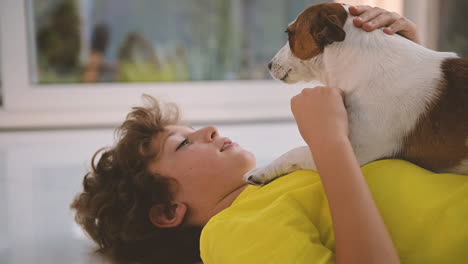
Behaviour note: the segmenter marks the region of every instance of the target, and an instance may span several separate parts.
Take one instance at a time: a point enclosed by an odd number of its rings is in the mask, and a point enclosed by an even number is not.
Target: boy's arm
[[[336,245],[336,263],[357,263],[361,264],[372,263],[384,264],[389,263],[399,263],[398,255],[361,171],[348,138],[348,126],[347,115],[339,90],[328,87],[318,87],[311,89],[304,89],[302,93],[292,98],[291,107],[301,134],[311,150],[328,199],[335,231]]]
[[[363,176],[348,138],[338,138],[333,142],[322,142],[322,147],[315,143],[312,148],[318,170],[322,180],[330,206],[335,231],[336,247],[336,263],[400,263],[390,236],[382,219]]]

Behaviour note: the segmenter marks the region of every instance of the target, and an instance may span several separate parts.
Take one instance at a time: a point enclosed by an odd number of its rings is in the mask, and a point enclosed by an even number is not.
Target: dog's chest
[[[391,157],[400,150],[404,135],[413,129],[420,112],[404,104],[400,104],[395,100],[387,99],[383,96],[375,97],[360,93],[356,93],[346,98],[345,104],[347,108],[350,134],[350,140],[358,158],[360,164],[365,164],[376,159],[386,157]]]

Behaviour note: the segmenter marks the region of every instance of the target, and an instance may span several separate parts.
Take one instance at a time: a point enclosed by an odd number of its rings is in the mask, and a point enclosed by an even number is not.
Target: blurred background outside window
[[[266,65],[279,48],[286,42],[286,36],[281,32],[305,7],[314,3],[331,1],[281,0],[155,0],[36,0],[29,3],[35,17],[32,24],[34,39],[31,54],[35,54],[35,83],[117,82],[172,82],[210,80],[254,80],[270,78]]]

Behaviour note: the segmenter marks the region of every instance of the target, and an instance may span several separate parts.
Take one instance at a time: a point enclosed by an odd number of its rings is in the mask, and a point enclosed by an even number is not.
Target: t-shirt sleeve
[[[335,254],[321,243],[318,230],[312,225],[304,229],[301,223],[282,223],[278,225],[264,225],[257,223],[254,225],[230,225],[228,221],[211,222],[203,231],[203,238],[201,241],[201,251],[204,264],[252,264],[267,263],[272,264],[276,263],[281,264],[289,263],[302,264],[328,264],[335,263]]]

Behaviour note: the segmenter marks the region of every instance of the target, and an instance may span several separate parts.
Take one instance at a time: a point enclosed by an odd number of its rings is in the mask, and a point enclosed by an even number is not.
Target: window
[[[31,24],[32,54],[34,54],[36,83],[116,82],[167,82],[219,80],[252,80],[269,78],[269,74],[265,66],[278,49],[286,41],[281,29],[312,1],[296,0],[195,0],[191,1],[177,0],[139,0],[135,1],[119,0],[47,0],[29,2],[33,17]]]
[[[114,125],[120,122],[132,106],[141,103],[141,93],[148,93],[163,100],[178,103],[185,112],[185,117],[194,122],[264,120],[280,120],[292,118],[289,108],[289,98],[297,92],[290,86],[271,80],[266,70],[269,60],[285,43],[284,27],[306,6],[315,2],[303,0],[199,0],[187,2],[163,0],[114,1],[74,0],[3,0],[0,19],[8,22],[8,30],[3,32],[2,41],[5,47],[2,59],[13,67],[4,68],[5,83],[3,88],[7,98],[4,111],[0,113],[1,126],[20,127],[43,126],[91,126]],[[222,30],[228,30],[230,34],[225,34]]]

